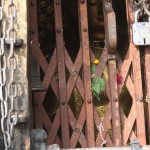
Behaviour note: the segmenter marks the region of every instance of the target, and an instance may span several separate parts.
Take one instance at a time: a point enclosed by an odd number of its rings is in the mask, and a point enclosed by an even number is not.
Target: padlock
[[[150,45],[150,22],[138,22],[138,15],[141,11],[141,9],[140,9],[136,11],[135,14],[135,23],[133,25],[133,43],[138,46]]]

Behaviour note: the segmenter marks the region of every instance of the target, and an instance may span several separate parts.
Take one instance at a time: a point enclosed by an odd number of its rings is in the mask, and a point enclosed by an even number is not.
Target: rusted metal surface
[[[105,39],[107,42],[108,53],[113,54],[111,53],[116,53],[117,44],[117,40],[116,25],[116,20],[115,13],[112,7],[112,0],[104,0],[103,5],[104,9],[103,7],[104,11],[104,20],[105,34],[105,38],[107,39]]]
[[[83,71],[84,79],[83,79],[85,94],[85,100],[86,118],[86,125],[87,137],[87,141],[88,147],[93,147],[95,146],[94,135],[94,127],[93,110],[92,96],[91,89],[91,83],[90,66],[89,42],[88,29],[87,12],[87,5],[86,0],[84,1],[78,1],[79,11],[79,16],[80,28],[81,46],[83,58]]]
[[[68,148],[69,146],[69,129],[68,112],[68,105],[67,101],[66,82],[65,65],[65,55],[64,48],[63,33],[62,20],[61,5],[61,1],[57,0],[54,0],[54,4],[55,20],[56,39],[56,48],[58,69],[59,91],[60,109],[60,113],[61,113],[60,117],[61,121],[62,137],[62,141],[63,147]]]
[[[76,148],[79,144],[82,148],[91,147],[101,147],[103,143],[102,137],[106,140],[106,147],[111,147],[116,146],[127,145],[130,140],[137,139],[140,141],[140,145],[145,145],[145,125],[141,79],[140,57],[138,48],[133,45],[132,40],[132,24],[134,21],[134,14],[137,7],[133,7],[130,1],[126,1],[127,9],[127,13],[130,43],[126,56],[123,63],[116,52],[116,45],[117,41],[116,34],[115,14],[111,6],[111,1],[104,1],[105,23],[106,38],[105,45],[96,70],[95,76],[104,78],[106,86],[106,94],[109,100],[109,103],[103,119],[99,116],[96,106],[93,106],[93,100],[91,92],[91,85],[90,62],[95,60],[95,57],[93,53],[89,48],[88,26],[87,21],[87,0],[79,0],[78,3],[80,34],[81,41],[80,42],[80,47],[74,63],[66,48],[64,46],[61,7],[61,0],[54,0],[55,17],[56,47],[49,63],[48,63],[39,46],[37,37],[33,40],[37,43],[34,47],[35,52],[38,56],[38,63],[44,73],[43,81],[42,82],[46,90],[36,93],[34,101],[35,107],[35,128],[45,128],[48,134],[47,145],[50,145],[56,143],[61,147],[66,148]],[[53,121],[51,121],[43,105],[43,103],[49,87],[51,87],[59,103],[57,111]],[[124,86],[126,86],[132,99],[132,105],[128,116],[125,115],[122,108],[119,108],[119,97]],[[83,101],[81,109],[78,117],[77,118],[69,104],[74,87],[77,88]],[[94,124],[98,126],[102,123],[104,130],[101,137],[99,133],[95,136],[95,129]],[[121,74],[122,80],[121,84],[117,85],[117,75],[118,71]],[[54,76],[56,68],[58,71],[58,82]],[[32,13],[33,23],[37,22],[37,18]],[[69,77],[66,82],[66,69],[69,71]],[[148,49],[147,53],[146,66],[148,65]],[[108,75],[103,72],[107,67]],[[34,30],[31,34],[38,36]],[[131,69],[133,73],[129,76],[129,70]],[[58,135],[61,129],[62,138]],[[112,134],[110,135],[108,131],[110,127]],[[83,73],[81,78],[80,74],[81,68]],[[148,82],[148,74],[146,74],[147,84]],[[146,67],[146,73],[149,71]],[[30,6],[33,7],[35,3]],[[35,13],[34,9],[33,13]]]
[[[146,97],[146,101],[148,104],[147,118],[148,120],[148,135],[150,135],[150,66],[149,68],[150,60],[150,47],[148,46],[146,46],[145,49],[145,73],[146,87],[146,95],[147,93]],[[148,140],[149,140],[150,143],[150,136]]]
[[[141,72],[140,59],[140,55],[139,48],[134,45],[132,39],[132,24],[133,24],[135,20],[134,21],[135,12],[138,8],[134,7],[136,6],[133,7],[133,3],[128,1],[127,0],[128,5],[127,10],[128,8],[127,12],[129,12],[128,17],[129,24],[128,28],[130,29],[130,40],[131,44],[129,48],[131,49],[132,56],[133,72],[133,77],[135,90],[136,106],[136,116],[137,130],[137,134],[138,140],[139,140],[141,145],[145,145],[146,144],[146,140],[145,125],[144,113],[143,98],[142,83]],[[141,113],[138,113],[139,112]]]
[[[112,121],[112,139],[115,146],[120,146],[122,145],[121,136],[120,118],[119,106],[118,95],[117,78],[116,73],[117,75],[116,70],[116,60],[108,60],[108,65],[109,79],[110,89],[111,97],[110,95],[111,101],[111,105]]]

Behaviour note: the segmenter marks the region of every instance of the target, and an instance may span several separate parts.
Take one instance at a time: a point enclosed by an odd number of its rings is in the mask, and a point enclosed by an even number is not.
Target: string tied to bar
[[[99,129],[100,136],[102,140],[102,142],[101,146],[102,148],[105,143],[106,145],[106,139],[105,141],[102,135],[102,130],[104,133],[104,129],[102,125],[102,121],[99,125],[98,127],[97,125],[98,131]]]

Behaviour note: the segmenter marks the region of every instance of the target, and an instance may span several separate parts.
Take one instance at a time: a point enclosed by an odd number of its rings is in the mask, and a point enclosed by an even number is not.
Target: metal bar
[[[31,45],[32,55],[36,57],[37,59],[38,57],[39,42],[38,39],[38,29],[37,24],[38,26],[37,17],[37,4],[36,0],[34,0],[29,3],[31,4],[29,4],[31,9],[30,10],[30,21],[31,25],[30,29],[31,27],[30,31],[31,39],[31,43],[30,43]]]
[[[79,79],[81,83],[80,76],[78,75],[82,64],[82,51],[80,48],[76,59],[76,60],[74,64],[73,63],[66,49],[65,50],[65,60],[68,71],[69,69],[70,75],[67,85],[67,95],[68,103],[74,86],[76,85],[78,89],[79,90],[83,100],[84,100],[84,93],[82,84],[79,85],[79,82],[77,82]],[[82,131],[83,126],[85,122],[85,106],[84,108],[85,103],[84,102],[80,113],[80,114],[77,121],[74,116],[69,106],[68,114],[69,116],[69,121],[71,126],[73,130],[73,132],[71,136],[70,143],[70,147],[75,148],[77,144],[78,140],[82,147],[87,147],[87,142],[85,137]]]
[[[34,103],[35,117],[35,128],[38,129],[43,129],[43,125],[42,114],[42,108],[41,97],[41,93],[40,92],[36,92],[34,93],[33,94]]]
[[[148,109],[147,114],[148,112],[148,119],[147,117],[148,121],[148,128],[149,142],[150,144],[150,66],[149,68],[150,60],[150,46],[146,46],[145,49],[145,77],[146,81],[145,79],[146,83],[146,92],[147,92],[146,96],[146,100],[148,104]]]
[[[49,133],[52,126],[52,124],[47,114],[47,113],[42,105],[42,114],[44,119],[43,119],[43,124],[45,128],[47,131]],[[56,136],[55,141],[56,144],[58,144],[60,147],[62,147],[62,144],[59,138],[58,135]],[[57,113],[59,113],[58,111]],[[59,110],[58,110],[59,111]],[[48,140],[48,139],[47,139]]]
[[[91,87],[91,83],[90,66],[90,55],[89,44],[88,29],[87,12],[87,1],[85,0],[78,0],[79,16],[80,35],[81,41],[81,47],[83,55],[83,71],[84,81],[85,97],[84,102],[85,100],[86,116],[86,123],[87,139],[88,147],[93,147],[95,146],[94,133],[94,125],[93,108],[92,98]]]
[[[55,20],[56,39],[56,45],[57,55],[58,71],[59,89],[60,108],[61,127],[62,139],[62,143],[64,148],[69,148],[69,129],[68,112],[68,106],[67,97],[67,93],[66,89],[67,89],[66,83],[65,66],[65,55],[64,46],[63,35],[62,20],[61,3],[61,1],[59,0],[54,0],[54,4]]]
[[[129,17],[128,15],[129,22],[129,26],[128,26],[130,33],[130,39],[131,44],[130,46],[132,55],[133,53],[132,61],[133,67],[133,71],[134,85],[135,89],[136,105],[137,112],[136,115],[137,133],[138,140],[139,140],[141,145],[145,145],[146,143],[145,126],[144,110],[143,103],[143,94],[142,89],[141,72],[140,59],[140,55],[139,48],[134,45],[132,41],[132,24],[134,23],[135,17],[135,13],[138,8],[136,8],[132,5],[134,5],[131,1],[127,1],[127,6],[128,6],[127,10]],[[138,113],[139,112],[141,113]]]
[[[143,96],[141,76],[140,58],[140,54],[138,49],[137,49],[134,45],[132,49],[135,53],[135,54],[133,58],[133,73],[135,89],[136,103],[137,115],[136,113],[137,117],[136,121],[137,123],[137,132],[138,140],[139,140],[141,145],[145,145],[146,143],[145,126],[144,110],[143,101]],[[141,113],[138,113],[139,112]]]
[[[132,55],[130,47],[125,58],[124,62],[122,63],[121,59],[118,55],[117,58],[117,66],[119,70],[120,73],[121,71],[122,82],[123,82],[119,87],[118,85],[119,89],[119,94],[121,93],[122,87],[123,87],[125,83],[126,85],[126,86],[132,98],[132,106],[130,110],[130,114],[129,114],[127,119],[123,112],[121,109],[121,121],[124,127],[122,133],[122,140],[123,145],[126,145],[129,137],[131,142],[133,139],[137,139],[137,138],[133,130],[132,129],[136,118],[135,113],[136,115],[136,109],[135,92],[134,85],[130,77],[127,73],[129,69],[131,64],[131,61]]]
[[[118,93],[117,81],[116,70],[116,60],[108,60],[108,68],[109,80],[110,88],[111,98],[110,102],[111,100],[112,116],[112,138],[114,146],[120,146],[122,145],[121,140],[121,135],[120,118],[119,110]]]
[[[132,149],[132,147],[130,146],[126,147],[112,147],[106,148],[108,147],[102,148],[96,148],[98,147],[94,148],[88,148],[84,149],[86,148],[80,148],[82,149],[77,148],[76,150],[136,150],[138,149]],[[150,146],[143,146],[145,147],[140,147],[140,149],[139,150],[149,150],[150,148]],[[74,150],[76,149],[60,149],[63,150]],[[52,149],[48,149],[46,150],[50,150]]]

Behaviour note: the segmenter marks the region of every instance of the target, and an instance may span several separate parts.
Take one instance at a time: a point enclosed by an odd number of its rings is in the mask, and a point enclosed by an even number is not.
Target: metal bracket
[[[24,124],[27,123],[27,118],[25,114],[23,113],[19,113],[17,119],[18,119],[17,122],[18,123]],[[11,117],[14,122],[15,120],[15,115],[12,115]]]
[[[23,39],[17,38],[15,44],[16,47],[22,47],[23,43]],[[10,44],[8,39],[5,39],[5,44],[8,45]]]
[[[131,141],[130,145],[131,143],[131,147],[132,149],[130,150],[140,150],[139,143],[139,141],[135,139],[136,140]]]

